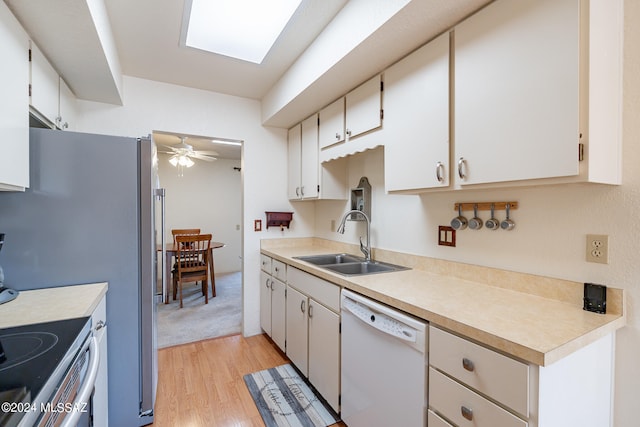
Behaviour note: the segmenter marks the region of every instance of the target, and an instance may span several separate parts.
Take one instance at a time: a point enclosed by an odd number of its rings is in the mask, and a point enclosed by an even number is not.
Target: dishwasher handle
[[[415,329],[384,314],[374,311],[368,307],[353,300],[345,296],[343,302],[343,309],[349,312],[366,324],[382,332],[404,341],[415,343],[417,340],[417,333]]]

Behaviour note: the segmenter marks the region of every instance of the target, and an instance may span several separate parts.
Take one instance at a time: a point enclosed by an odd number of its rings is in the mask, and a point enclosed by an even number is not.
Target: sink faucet
[[[338,227],[337,232],[344,235],[346,221],[350,214],[358,214],[363,216],[367,224],[366,246],[363,244],[362,237],[360,237],[360,249],[363,253],[366,261],[370,261],[371,259],[370,231],[370,221],[367,215],[363,212],[359,210],[351,210],[345,213]]]

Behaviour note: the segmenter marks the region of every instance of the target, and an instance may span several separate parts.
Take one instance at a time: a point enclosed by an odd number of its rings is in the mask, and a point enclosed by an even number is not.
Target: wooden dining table
[[[165,243],[165,272],[164,272],[167,282],[167,288],[165,291],[164,300],[165,304],[169,304],[169,290],[172,282],[171,279],[172,259],[176,256],[178,248],[174,243]],[[226,243],[212,241],[210,247],[209,252],[207,256],[209,265],[210,279],[212,291],[212,297],[216,296],[215,286],[214,263],[213,249],[224,247]],[[162,245],[158,245],[157,250],[162,252]],[[206,290],[208,293],[208,286]]]

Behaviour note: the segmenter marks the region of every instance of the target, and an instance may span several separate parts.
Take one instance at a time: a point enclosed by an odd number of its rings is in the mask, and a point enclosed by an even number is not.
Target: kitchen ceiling
[[[304,0],[262,64],[256,64],[180,46],[185,0],[4,0],[29,34],[79,99],[122,104],[120,74],[259,100],[263,100],[286,75],[322,31],[343,9],[360,10],[363,16],[373,11],[370,0]],[[389,0],[397,7],[397,12],[334,63],[324,64],[323,72],[305,89],[291,98],[280,110],[262,118],[266,125],[286,127],[319,109],[393,63],[492,0]]]

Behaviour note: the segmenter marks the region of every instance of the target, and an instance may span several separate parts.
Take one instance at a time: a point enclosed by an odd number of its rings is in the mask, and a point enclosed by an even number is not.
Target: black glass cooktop
[[[38,395],[49,378],[56,369],[74,343],[80,336],[83,341],[90,330],[90,317],[72,319],[0,329],[0,402],[32,402]],[[0,413],[0,426],[5,426]]]

